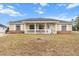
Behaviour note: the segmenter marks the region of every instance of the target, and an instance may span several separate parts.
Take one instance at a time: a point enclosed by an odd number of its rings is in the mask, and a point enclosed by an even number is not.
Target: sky
[[[6,25],[7,25],[9,21],[14,21],[21,20],[29,18],[49,18],[61,20],[70,21],[73,19],[77,18],[75,17],[79,15],[79,4],[77,3],[72,3],[74,4],[70,3],[3,3],[1,4],[0,5],[0,23]]]

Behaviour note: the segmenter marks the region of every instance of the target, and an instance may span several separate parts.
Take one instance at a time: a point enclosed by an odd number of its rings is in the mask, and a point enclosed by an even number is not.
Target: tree
[[[76,19],[76,26],[78,32],[79,30],[79,16],[77,16]]]
[[[76,28],[74,19],[71,20],[72,24],[72,30],[75,31],[76,31]]]
[[[6,34],[9,30],[9,29],[8,27],[5,32]]]

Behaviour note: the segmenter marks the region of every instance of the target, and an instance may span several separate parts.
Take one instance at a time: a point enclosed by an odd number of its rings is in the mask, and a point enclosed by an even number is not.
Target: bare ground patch
[[[66,55],[64,56],[69,56],[74,55],[72,56],[76,55],[79,55],[79,34],[65,34],[61,35],[63,34],[53,35],[31,35],[17,34],[12,34],[14,35],[10,35],[3,37],[0,38],[0,55],[10,55],[14,56],[19,55],[26,56],[30,55],[28,56],[61,56],[59,55],[63,56]]]

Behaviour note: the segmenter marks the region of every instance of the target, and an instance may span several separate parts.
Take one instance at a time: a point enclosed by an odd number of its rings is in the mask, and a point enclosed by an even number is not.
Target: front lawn
[[[60,56],[65,55],[79,55],[79,34],[64,34],[50,35],[32,35],[18,34],[10,34],[12,35],[3,36],[5,37],[0,37],[0,55],[14,55],[14,56],[18,55],[22,55],[23,57],[23,55],[28,56],[26,55],[33,56],[31,55],[36,56],[40,56],[38,55],[44,56],[59,55],[57,56],[62,55]]]

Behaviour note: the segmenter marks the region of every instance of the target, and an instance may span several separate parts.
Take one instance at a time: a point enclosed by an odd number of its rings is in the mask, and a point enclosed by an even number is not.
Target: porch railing
[[[50,33],[51,32],[50,29],[29,29],[28,28],[27,33],[32,33],[41,34]]]

